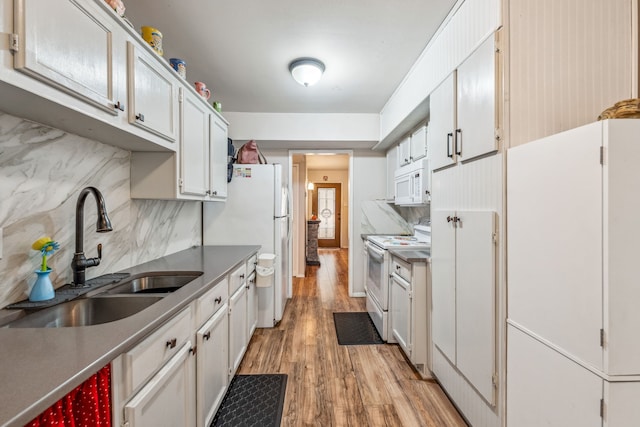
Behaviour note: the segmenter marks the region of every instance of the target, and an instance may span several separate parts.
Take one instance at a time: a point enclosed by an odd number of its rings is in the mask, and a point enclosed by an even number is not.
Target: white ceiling
[[[164,58],[178,57],[187,61],[187,81],[204,81],[212,91],[212,100],[221,101],[223,111],[285,113],[379,113],[457,0],[326,0],[321,2],[304,0],[125,0],[127,17],[137,29],[144,25],[157,27],[163,34]],[[326,64],[326,73],[317,85],[306,88],[296,83],[288,73],[288,63],[299,57],[316,57]]]

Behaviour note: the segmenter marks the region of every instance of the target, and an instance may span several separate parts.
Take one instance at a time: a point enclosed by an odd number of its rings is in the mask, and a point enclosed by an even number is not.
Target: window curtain
[[[110,380],[110,365],[107,365],[98,372],[50,407],[24,427],[46,427],[50,426],[65,427],[111,427]]]

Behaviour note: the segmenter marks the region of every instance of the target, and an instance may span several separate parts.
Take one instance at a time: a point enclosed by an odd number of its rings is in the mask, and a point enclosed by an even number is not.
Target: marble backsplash
[[[84,212],[84,250],[87,257],[97,256],[96,244],[103,244],[103,257],[100,266],[87,269],[87,278],[113,272],[193,246],[201,244],[201,203],[189,202],[144,200],[131,200],[130,195],[130,152],[5,114],[0,112],[0,226],[3,230],[3,252],[0,261],[0,308],[25,298],[35,278],[34,270],[39,268],[40,254],[31,248],[31,244],[40,237],[47,236],[60,243],[61,248],[48,259],[48,264],[54,271],[51,276],[56,288],[71,281],[70,263],[75,249],[75,211],[77,198],[82,188],[93,185],[102,192],[114,231],[107,233],[95,233],[96,213],[95,202],[91,194],[86,198]]]

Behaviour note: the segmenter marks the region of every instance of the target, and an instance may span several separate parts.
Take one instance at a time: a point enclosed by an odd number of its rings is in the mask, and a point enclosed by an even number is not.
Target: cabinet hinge
[[[181,104],[184,100],[184,95],[182,90],[180,90],[179,93],[179,99],[178,99]]]
[[[492,235],[492,240],[495,246],[496,245],[498,244],[498,234],[497,232],[493,232]]]
[[[181,177],[179,180],[179,186],[181,190],[183,186],[183,180]]]
[[[121,423],[121,427],[129,427],[130,425],[129,421],[124,421]]]
[[[605,338],[605,334],[604,329],[600,329],[600,346],[603,347],[604,347]]]
[[[492,376],[492,383],[493,387],[497,389],[498,387],[498,374],[496,373],[495,372]]]
[[[601,146],[599,147],[600,151],[600,164],[603,165],[604,165],[604,150],[605,150],[604,146]]]
[[[12,34],[9,34],[9,45],[10,51],[15,52],[13,53],[19,52],[19,35],[14,33],[10,33]]]
[[[411,291],[409,291],[408,294],[410,301],[413,297],[413,292]]]
[[[604,400],[604,399],[600,399],[600,417],[603,418],[604,418],[605,405]]]

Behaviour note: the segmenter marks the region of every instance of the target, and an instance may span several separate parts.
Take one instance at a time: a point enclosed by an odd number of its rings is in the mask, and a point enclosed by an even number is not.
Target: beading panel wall
[[[634,6],[636,0],[535,0],[510,0],[509,10],[509,83],[511,147],[595,121],[603,110],[618,101],[637,96],[638,68],[637,35],[637,11]]]

